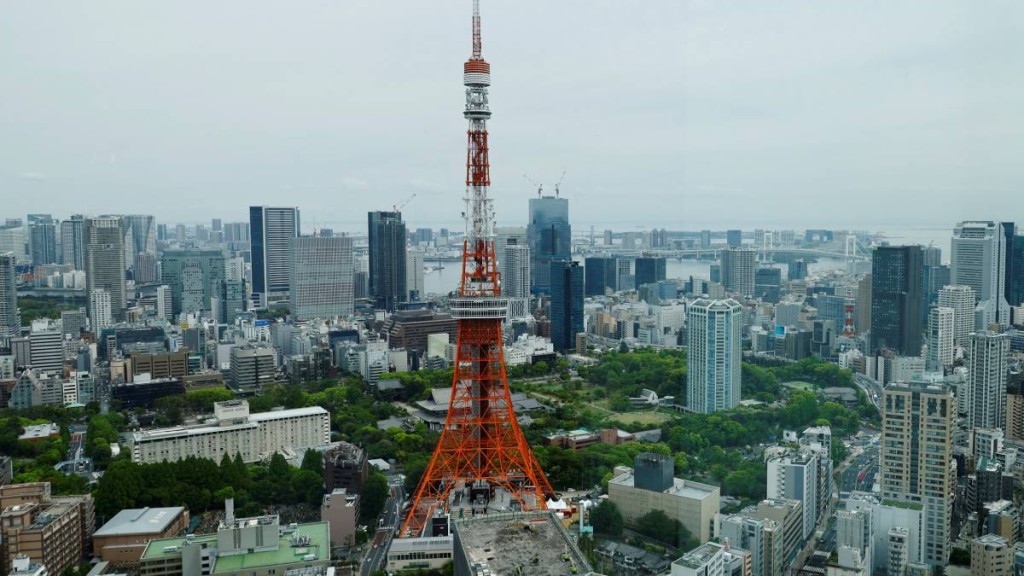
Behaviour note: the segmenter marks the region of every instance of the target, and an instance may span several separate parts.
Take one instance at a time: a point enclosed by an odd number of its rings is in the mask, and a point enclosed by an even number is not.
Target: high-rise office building
[[[585,291],[585,296],[603,296],[608,289],[615,291],[618,287],[617,281],[618,259],[611,257],[589,257],[584,259]]]
[[[741,246],[742,242],[742,230],[731,229],[726,231],[726,236],[727,246],[731,248],[737,248]]]
[[[211,298],[218,298],[221,284],[224,280],[225,269],[223,252],[217,250],[168,250],[163,252],[161,263],[161,283],[171,287],[173,313],[175,317],[179,314],[195,313],[212,310]]]
[[[880,463],[881,498],[905,502],[924,508],[924,525],[921,530],[923,560],[933,566],[945,566],[950,553],[952,508],[956,475],[951,473],[952,451],[952,435],[955,423],[956,409],[955,400],[949,392],[938,385],[893,383],[884,390],[882,402],[882,435]]]
[[[516,244],[506,244],[498,257],[502,259],[499,263],[502,269],[501,286],[503,295],[515,299],[523,300],[529,298],[530,294],[530,251],[528,246]]]
[[[647,284],[652,284],[666,279],[666,260],[662,257],[639,257],[634,260],[634,288],[638,288],[642,285]]]
[[[168,320],[173,320],[173,298],[170,285],[161,285],[156,288],[156,314],[157,318]]]
[[[29,215],[29,239],[31,260],[34,265],[41,265],[57,263],[59,259],[57,240],[57,222],[49,215]]]
[[[407,250],[406,259],[406,293],[409,301],[418,301],[422,299],[424,295],[424,283],[425,279],[424,262],[424,251],[418,250]]]
[[[227,278],[221,283],[219,296],[220,314],[219,321],[225,324],[233,324],[241,312],[246,311],[246,282],[240,279],[238,280]]]
[[[954,323],[955,312],[952,308],[942,307],[933,307],[929,309],[928,330],[928,347],[927,370],[937,372],[943,372],[946,367],[953,365]]]
[[[1006,287],[1008,304],[1012,306],[1024,306],[1024,235],[1014,235],[1009,245],[1009,262],[1006,274]]]
[[[744,297],[754,295],[755,286],[756,251],[748,248],[736,247],[721,251],[721,269],[722,283],[727,292],[737,294]]]
[[[128,228],[128,233],[130,237],[129,256],[134,257],[134,255],[142,253],[156,255],[156,226],[154,217],[151,215],[126,215],[124,219]]]
[[[985,428],[995,428],[1006,429],[1006,396],[1010,343],[1008,335],[985,331],[981,331],[969,334],[969,349],[965,363],[968,369],[967,391],[968,429]]]
[[[102,329],[114,324],[110,292],[102,288],[97,288],[89,291],[88,296],[88,301],[89,305],[88,310],[91,330],[97,333]]]
[[[17,295],[16,291],[17,279],[15,267],[16,263],[16,256],[10,252],[0,253],[0,343],[6,343],[7,339],[19,336],[21,327],[20,314],[17,304]]]
[[[923,270],[921,246],[883,246],[875,249],[872,260],[871,337],[873,351],[887,349],[904,356],[920,356],[922,343]]]
[[[300,235],[300,214],[298,208],[290,207],[251,206],[249,227],[251,247],[252,277],[252,297],[257,306],[267,306],[271,303],[287,301],[288,297],[291,266],[289,260],[292,240]]]
[[[73,215],[68,219],[60,223],[61,248],[62,256],[62,264],[71,265],[77,270],[85,270],[85,241],[84,228],[85,220],[82,215]]]
[[[354,270],[352,240],[345,236],[330,237],[300,237],[293,240],[290,310],[297,320],[306,320],[351,315],[354,309],[353,276]]]
[[[1004,250],[1003,248],[1004,262],[1003,272],[1004,274],[1004,297],[1007,301],[1009,306],[1017,305],[1011,299],[1011,286],[1014,274],[1014,262],[1013,247],[1016,229],[1015,222],[1000,222],[1003,234]]]
[[[737,406],[741,398],[742,306],[733,299],[721,300],[699,299],[690,304],[687,310],[688,363],[689,367],[687,382],[687,405],[690,410],[700,413],[709,413]]]
[[[951,277],[952,284],[967,285],[974,289],[977,302],[974,329],[979,330],[987,329],[991,324],[1009,326],[1009,306],[1005,298],[1006,240],[1003,229],[999,222],[986,221],[958,222],[952,238]]]
[[[158,282],[158,273],[157,260],[155,254],[149,253],[138,253],[134,255],[134,262],[132,268],[132,278],[136,285],[151,284]]]
[[[552,269],[551,263],[555,261],[571,260],[571,227],[569,221],[569,208],[567,199],[553,196],[543,196],[529,199],[529,223],[527,231],[528,244],[531,252],[531,287],[534,294],[550,293],[551,289],[550,273]]]
[[[399,212],[374,211],[368,214],[369,278],[369,293],[377,308],[393,312],[399,303],[407,301],[406,227]]]
[[[26,249],[28,242],[26,236],[26,231],[21,219],[13,219],[9,218],[2,224],[0,224],[0,253],[5,252],[12,252],[19,263],[31,263],[30,255]]]
[[[87,292],[90,298],[99,290],[104,290],[109,296],[109,308],[112,323],[124,321],[127,305],[125,275],[126,248],[125,243],[125,224],[121,216],[102,216],[97,218],[86,219],[84,226],[85,252],[85,264]],[[91,313],[96,308],[90,300],[89,308]],[[97,320],[92,318],[94,329]]]
[[[963,285],[949,285],[940,289],[938,297],[938,306],[954,309],[954,344],[958,346],[967,346],[967,336],[974,331],[975,292],[971,287]]]
[[[571,349],[575,346],[576,334],[584,330],[584,268],[576,261],[554,261],[549,264],[550,270],[551,315],[551,339],[556,352]]]

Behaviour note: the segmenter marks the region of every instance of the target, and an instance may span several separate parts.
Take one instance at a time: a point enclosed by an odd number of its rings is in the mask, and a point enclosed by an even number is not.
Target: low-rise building
[[[139,575],[145,576],[280,576],[292,571],[328,566],[330,562],[330,543],[328,522],[320,522],[282,526],[278,516],[269,516],[235,519],[230,512],[215,534],[179,537],[151,541],[143,553],[140,562]]]
[[[724,547],[720,544],[713,542],[708,542],[685,554],[671,563],[671,576],[726,576],[724,564]]]
[[[117,566],[137,566],[142,555],[149,542],[155,539],[168,538],[183,534],[189,523],[189,513],[183,506],[162,508],[124,509],[117,514],[93,534],[93,553],[95,557]]]
[[[90,546],[95,520],[93,502],[90,495],[58,497],[51,497],[49,483],[36,483],[27,485],[10,485],[0,488],[0,501],[7,504],[0,513],[0,536],[3,573],[13,572],[13,558],[19,554],[24,554],[39,562],[55,574],[60,574],[66,569],[81,562]]]
[[[633,470],[623,470],[610,481],[608,487],[609,499],[616,504],[627,522],[634,522],[640,517],[654,510],[661,510],[670,518],[679,521],[696,538],[703,542],[710,540],[713,535],[713,526],[720,507],[720,487],[680,479],[673,477],[674,461],[670,456],[646,453],[636,456]]]

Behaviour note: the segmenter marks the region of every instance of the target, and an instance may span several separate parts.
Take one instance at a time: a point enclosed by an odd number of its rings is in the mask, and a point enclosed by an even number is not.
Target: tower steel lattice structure
[[[459,320],[452,391],[447,415],[437,447],[420,481],[399,537],[419,537],[429,521],[438,511],[449,511],[453,500],[473,513],[494,503],[526,510],[544,509],[553,490],[518,425],[509,390],[502,345],[502,322],[506,314],[507,298],[502,297],[493,236],[493,206],[488,194],[489,172],[487,120],[491,115],[488,105],[491,66],[482,58],[479,7],[479,0],[474,0],[472,24],[473,36],[472,55],[464,65],[464,83],[466,90],[467,145],[465,211],[466,229],[459,294],[450,300],[451,314]]]

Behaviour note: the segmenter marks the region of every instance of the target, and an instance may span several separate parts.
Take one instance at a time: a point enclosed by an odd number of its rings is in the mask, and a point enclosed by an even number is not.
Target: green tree
[[[639,517],[636,521],[636,531],[652,539],[678,547],[685,545],[690,538],[690,534],[681,523],[668,517],[661,509],[655,509]]]
[[[624,526],[624,519],[616,504],[608,500],[604,500],[590,510],[590,521],[595,531],[613,537],[620,537]]]
[[[310,471],[322,475],[324,469],[322,453],[316,450],[308,449],[304,454],[300,469]]]
[[[378,471],[373,470],[368,476],[363,488],[360,505],[360,521],[365,524],[368,524],[379,516],[385,505],[389,494],[389,487],[386,477]]]

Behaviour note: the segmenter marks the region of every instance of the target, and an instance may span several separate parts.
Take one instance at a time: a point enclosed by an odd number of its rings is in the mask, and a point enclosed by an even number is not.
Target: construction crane
[[[542,195],[543,184],[541,184],[535,181],[527,175],[523,173],[523,178],[527,180],[530,184],[536,187],[538,198]]]
[[[556,197],[559,197],[559,194],[560,186],[563,181],[566,174],[566,170],[563,170],[563,172],[554,187]]]
[[[417,193],[413,193],[413,194],[404,200],[400,203],[393,206],[393,212],[400,212],[402,208],[403,208],[412,200],[417,196]]]

